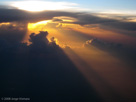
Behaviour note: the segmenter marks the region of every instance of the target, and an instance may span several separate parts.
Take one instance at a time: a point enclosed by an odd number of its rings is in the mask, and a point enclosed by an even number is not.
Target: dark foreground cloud
[[[94,101],[92,102],[97,102],[101,101],[97,94],[96,94],[94,90],[69,59],[65,54],[61,48],[56,44],[54,39],[53,37],[50,43],[47,38],[48,32],[43,32],[43,31],[38,34],[32,33],[30,36],[31,45],[27,46],[27,44],[18,42],[14,43],[10,40],[3,37],[2,41],[0,38],[0,82],[1,80],[0,89],[0,96],[3,97],[17,97],[15,98],[22,97],[29,98],[33,102],[44,102],[42,101],[51,102],[88,102]]]

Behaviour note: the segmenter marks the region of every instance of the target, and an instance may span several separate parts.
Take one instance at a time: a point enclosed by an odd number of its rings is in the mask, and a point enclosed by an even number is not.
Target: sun
[[[22,10],[33,11],[37,11],[52,10],[58,10],[67,9],[74,8],[72,7],[78,5],[74,3],[64,2],[54,2],[40,1],[15,1],[17,2],[12,2],[11,5],[12,6]]]

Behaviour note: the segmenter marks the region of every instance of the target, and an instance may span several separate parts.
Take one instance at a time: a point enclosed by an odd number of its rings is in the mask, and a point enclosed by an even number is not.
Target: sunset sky
[[[123,10],[128,11],[134,11],[136,10],[135,5],[136,1],[134,0],[124,0],[126,1],[122,0],[85,0],[87,1],[79,0],[39,0],[37,1],[50,2],[65,2],[74,3],[78,5],[78,6],[82,8],[86,8],[92,10],[104,11],[111,10],[116,10],[114,11],[118,10],[123,11],[121,10],[125,11]],[[35,1],[33,0],[19,0],[21,1],[17,0],[1,0],[1,4],[7,4],[9,2],[19,2],[26,1],[24,2],[29,1]]]
[[[15,97],[25,97],[31,98],[33,100],[37,101],[40,97],[42,101],[46,95],[48,99],[52,99],[48,102],[65,102],[66,100],[72,102],[84,102],[88,101],[99,102],[120,102],[120,100],[127,102],[136,101],[136,63],[135,65],[136,57],[136,6],[135,8],[136,0],[65,0],[39,0],[35,1],[31,0],[0,0],[0,50],[1,72],[0,81],[3,82],[0,88],[2,91],[0,94],[0,98],[8,96]],[[30,91],[28,94],[26,90]]]

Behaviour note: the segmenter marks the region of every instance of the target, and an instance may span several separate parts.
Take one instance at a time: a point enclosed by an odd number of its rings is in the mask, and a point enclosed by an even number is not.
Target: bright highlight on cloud
[[[12,6],[22,10],[33,11],[37,11],[52,10],[56,10],[69,9],[74,8],[79,4],[67,2],[56,2],[42,1],[14,1],[16,2],[12,2],[11,5]]]

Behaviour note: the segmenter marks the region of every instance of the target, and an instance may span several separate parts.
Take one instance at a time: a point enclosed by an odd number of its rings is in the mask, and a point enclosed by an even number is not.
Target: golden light
[[[15,1],[17,2],[12,2],[11,5],[12,6],[22,10],[32,11],[36,11],[51,10],[59,10],[73,8],[73,6],[76,6],[78,4],[66,2],[54,2],[40,1]]]
[[[28,29],[31,30],[32,30],[38,26],[42,25],[42,27],[48,23],[50,21],[48,20],[46,21],[42,21],[35,23],[28,23]]]
[[[6,23],[0,23],[0,26],[5,25],[10,25],[10,23],[8,22]]]

